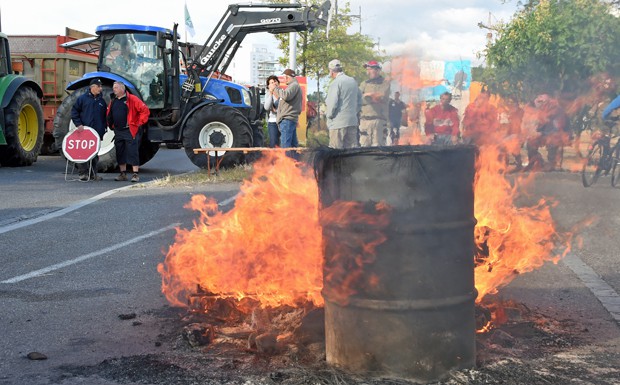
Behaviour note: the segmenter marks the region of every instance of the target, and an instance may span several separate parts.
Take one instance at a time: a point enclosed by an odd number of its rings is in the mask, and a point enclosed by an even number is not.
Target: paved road
[[[111,181],[112,175],[104,175],[105,181],[95,183],[65,182],[61,159],[42,157],[33,168],[0,169],[2,181],[2,218],[8,223],[0,224],[0,264],[0,302],[3,309],[0,316],[0,384],[45,384],[57,382],[63,373],[52,370],[64,365],[91,365],[110,357],[155,352],[160,319],[167,310],[166,302],[160,293],[160,278],[155,266],[164,260],[165,251],[174,241],[175,227],[191,227],[195,215],[183,207],[194,194],[203,193],[214,197],[224,205],[237,193],[238,185],[234,184],[172,188],[153,188],[147,183],[119,189],[119,182]],[[142,179],[147,181],[172,173],[186,172],[196,168],[185,160],[182,150],[163,150],[142,169]],[[49,358],[44,361],[30,361],[25,356],[31,352],[42,352]],[[122,321],[118,315],[138,313],[138,319]],[[15,222],[15,214],[33,216],[30,220]],[[93,379],[87,379],[84,384],[94,384]]]
[[[0,303],[3,310],[0,314],[0,384],[74,384],[109,385],[117,382],[99,377],[96,372],[76,375],[75,369],[99,365],[107,359],[153,354],[165,355],[174,350],[174,344],[161,343],[162,329],[166,323],[177,319],[160,293],[161,282],[156,267],[173,241],[176,227],[190,228],[195,214],[183,208],[193,194],[202,193],[214,197],[224,206],[230,205],[238,189],[237,184],[199,185],[188,187],[162,188],[146,185],[114,191],[110,196],[103,193],[119,185],[111,180],[95,183],[65,182],[57,160],[52,160],[47,171],[37,165],[31,169],[0,169],[2,181],[1,198],[7,199],[5,187],[10,186],[13,205],[0,217],[11,218],[11,213],[21,213],[37,204],[37,195],[52,195],[34,209],[55,209],[24,226],[17,227],[18,221],[0,226]],[[598,219],[582,231],[583,247],[572,252],[570,262],[546,265],[535,272],[522,275],[500,293],[506,298],[512,298],[560,319],[569,319],[589,334],[593,344],[613,349],[620,349],[620,328],[613,314],[613,301],[620,289],[620,268],[617,206],[620,201],[620,191],[610,187],[605,179],[589,190],[580,185],[578,174],[562,173],[541,174],[533,190],[532,200],[541,195],[555,196],[559,204],[552,210],[561,230],[566,230],[590,215]],[[154,164],[143,168],[145,181],[165,175],[167,170]],[[43,352],[48,360],[32,361],[25,357],[30,352]],[[598,295],[589,285],[606,284],[611,290]],[[136,319],[122,320],[118,316],[136,313]],[[179,166],[178,172],[190,171],[192,167]],[[611,310],[603,305],[606,300],[611,301]],[[169,152],[173,158],[180,153]]]
[[[102,174],[104,180],[100,182],[82,182],[78,180],[76,175],[69,174],[65,180],[66,161],[59,156],[40,156],[35,164],[29,167],[12,168],[8,167],[0,167],[0,226],[40,216],[113,189],[129,186],[129,183],[119,182],[114,182],[115,173]],[[145,182],[171,175],[193,171],[199,169],[189,161],[183,149],[171,150],[162,146],[154,158],[141,167],[140,172],[141,181]]]

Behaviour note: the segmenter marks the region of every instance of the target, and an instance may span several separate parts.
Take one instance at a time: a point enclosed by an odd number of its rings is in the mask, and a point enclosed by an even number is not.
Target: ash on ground
[[[231,384],[300,385],[307,384],[342,385],[417,384],[406,379],[379,377],[349,373],[327,365],[325,358],[324,327],[324,311],[309,304],[302,304],[298,307],[283,307],[261,310],[251,301],[240,304],[233,300],[210,300],[210,312],[188,311],[169,308],[162,317],[162,333],[157,343],[162,353],[109,359],[94,366],[61,368],[64,376],[76,376],[103,379],[121,384]],[[477,334],[477,368],[452,372],[437,385],[484,384],[620,384],[620,352],[611,343],[609,348],[592,345],[589,331],[568,320],[557,319],[516,302],[490,304],[496,310],[501,308],[502,322],[484,333]]]

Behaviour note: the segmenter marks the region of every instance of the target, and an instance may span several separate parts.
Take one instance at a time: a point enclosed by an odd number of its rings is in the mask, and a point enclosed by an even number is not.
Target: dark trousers
[[[96,156],[89,161],[81,163],[77,163],[77,167],[79,175],[84,174],[89,174],[89,169],[92,165],[93,174],[96,175],[97,173],[98,155],[94,155]]]

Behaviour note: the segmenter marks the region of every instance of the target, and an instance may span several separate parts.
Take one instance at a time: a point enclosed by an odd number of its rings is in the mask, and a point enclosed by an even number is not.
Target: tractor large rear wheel
[[[215,148],[220,149],[217,153],[221,160],[220,167],[225,168],[234,166],[241,163],[245,158],[242,152],[225,151],[226,148],[252,147],[253,141],[251,126],[243,114],[234,108],[219,104],[208,105],[197,111],[188,119],[183,134],[183,145],[189,159],[197,166],[203,168],[207,168],[207,157],[204,153],[194,154],[194,148]],[[216,151],[211,151],[211,166],[215,167],[215,157]]]
[[[28,166],[35,162],[43,143],[44,127],[43,111],[38,97],[34,89],[23,87],[16,91],[13,98],[10,102],[5,110],[5,137],[7,142],[7,146],[0,146],[0,164],[3,166]]]

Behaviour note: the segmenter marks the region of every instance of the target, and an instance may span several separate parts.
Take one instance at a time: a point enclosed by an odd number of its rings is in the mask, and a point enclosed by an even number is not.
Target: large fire
[[[282,154],[264,154],[254,166],[253,176],[244,183],[232,209],[224,212],[219,209],[217,202],[200,195],[195,195],[186,207],[199,212],[200,216],[192,229],[178,229],[175,242],[168,251],[165,261],[158,267],[163,283],[162,291],[172,304],[186,307],[188,295],[196,292],[197,287],[217,295],[241,298],[249,296],[260,301],[263,306],[296,305],[302,300],[311,301],[316,305],[322,305],[323,265],[321,224],[318,214],[318,191],[314,175],[300,164]],[[475,191],[475,214],[477,221],[474,235],[477,246],[475,280],[479,301],[511,282],[516,276],[538,268],[548,261],[557,262],[561,257],[554,250],[559,239],[551,214],[552,203],[542,199],[532,206],[517,206],[515,202],[519,195],[518,185],[528,183],[526,179],[517,179],[511,183],[505,174],[505,163],[499,161],[498,150],[489,146],[482,149],[476,166]],[[342,292],[329,294],[346,303],[346,297],[355,292],[354,285],[373,284],[356,282],[365,263],[372,263],[374,248],[384,240],[377,232],[385,223],[389,209],[379,204],[370,212],[351,202],[339,202],[323,213],[322,223],[342,224],[368,222],[374,235],[364,237],[366,246],[350,246],[349,250],[364,249],[363,253],[348,255],[341,262],[327,261],[326,265],[339,268],[327,269],[326,278]]]
[[[378,277],[361,275],[364,265],[374,263],[374,249],[386,240],[380,230],[388,224],[390,208],[380,202],[368,208],[370,202],[339,202],[322,210],[319,219],[319,196],[314,173],[306,166],[291,159],[281,152],[266,152],[254,166],[253,175],[243,183],[233,208],[223,212],[214,200],[201,195],[194,196],[186,207],[201,214],[192,229],[178,229],[175,242],[168,251],[164,262],[157,267],[162,276],[162,291],[173,305],[188,306],[188,296],[198,291],[224,297],[244,298],[249,297],[260,302],[262,306],[299,305],[306,301],[322,306],[324,282],[329,282],[329,297],[343,303],[363,285],[376,285]],[[544,198],[533,201],[526,188],[536,174],[508,174],[506,156],[520,152],[523,140],[510,133],[513,128],[502,126],[498,127],[471,126],[487,132],[485,143],[480,143],[474,183],[474,210],[477,224],[473,235],[477,250],[471,257],[475,260],[475,285],[478,292],[477,303],[507,285],[517,276],[537,269],[547,262],[557,263],[570,248],[569,238],[557,232],[551,213],[555,201]],[[324,260],[322,234],[326,228],[350,225],[364,229],[358,240],[342,239],[343,252],[331,253],[331,260]],[[409,84],[414,88],[426,85],[407,62],[394,61],[393,73],[400,71],[400,84]],[[430,141],[417,129],[412,129],[410,136],[401,136],[402,144],[421,144]],[[410,111],[420,110],[424,105],[410,105]]]
[[[260,300],[263,305],[293,304],[301,298],[312,301],[319,305],[324,302],[321,296],[322,280],[321,234],[318,216],[318,190],[312,174],[296,165],[292,159],[284,156],[266,154],[254,167],[254,176],[243,184],[232,211],[220,212],[217,202],[202,195],[196,195],[186,207],[199,212],[200,217],[189,230],[178,229],[175,242],[169,249],[165,262],[157,267],[163,278],[163,291],[171,303],[182,306],[187,305],[187,295],[195,292],[198,287],[213,293],[239,298],[250,296]]]

